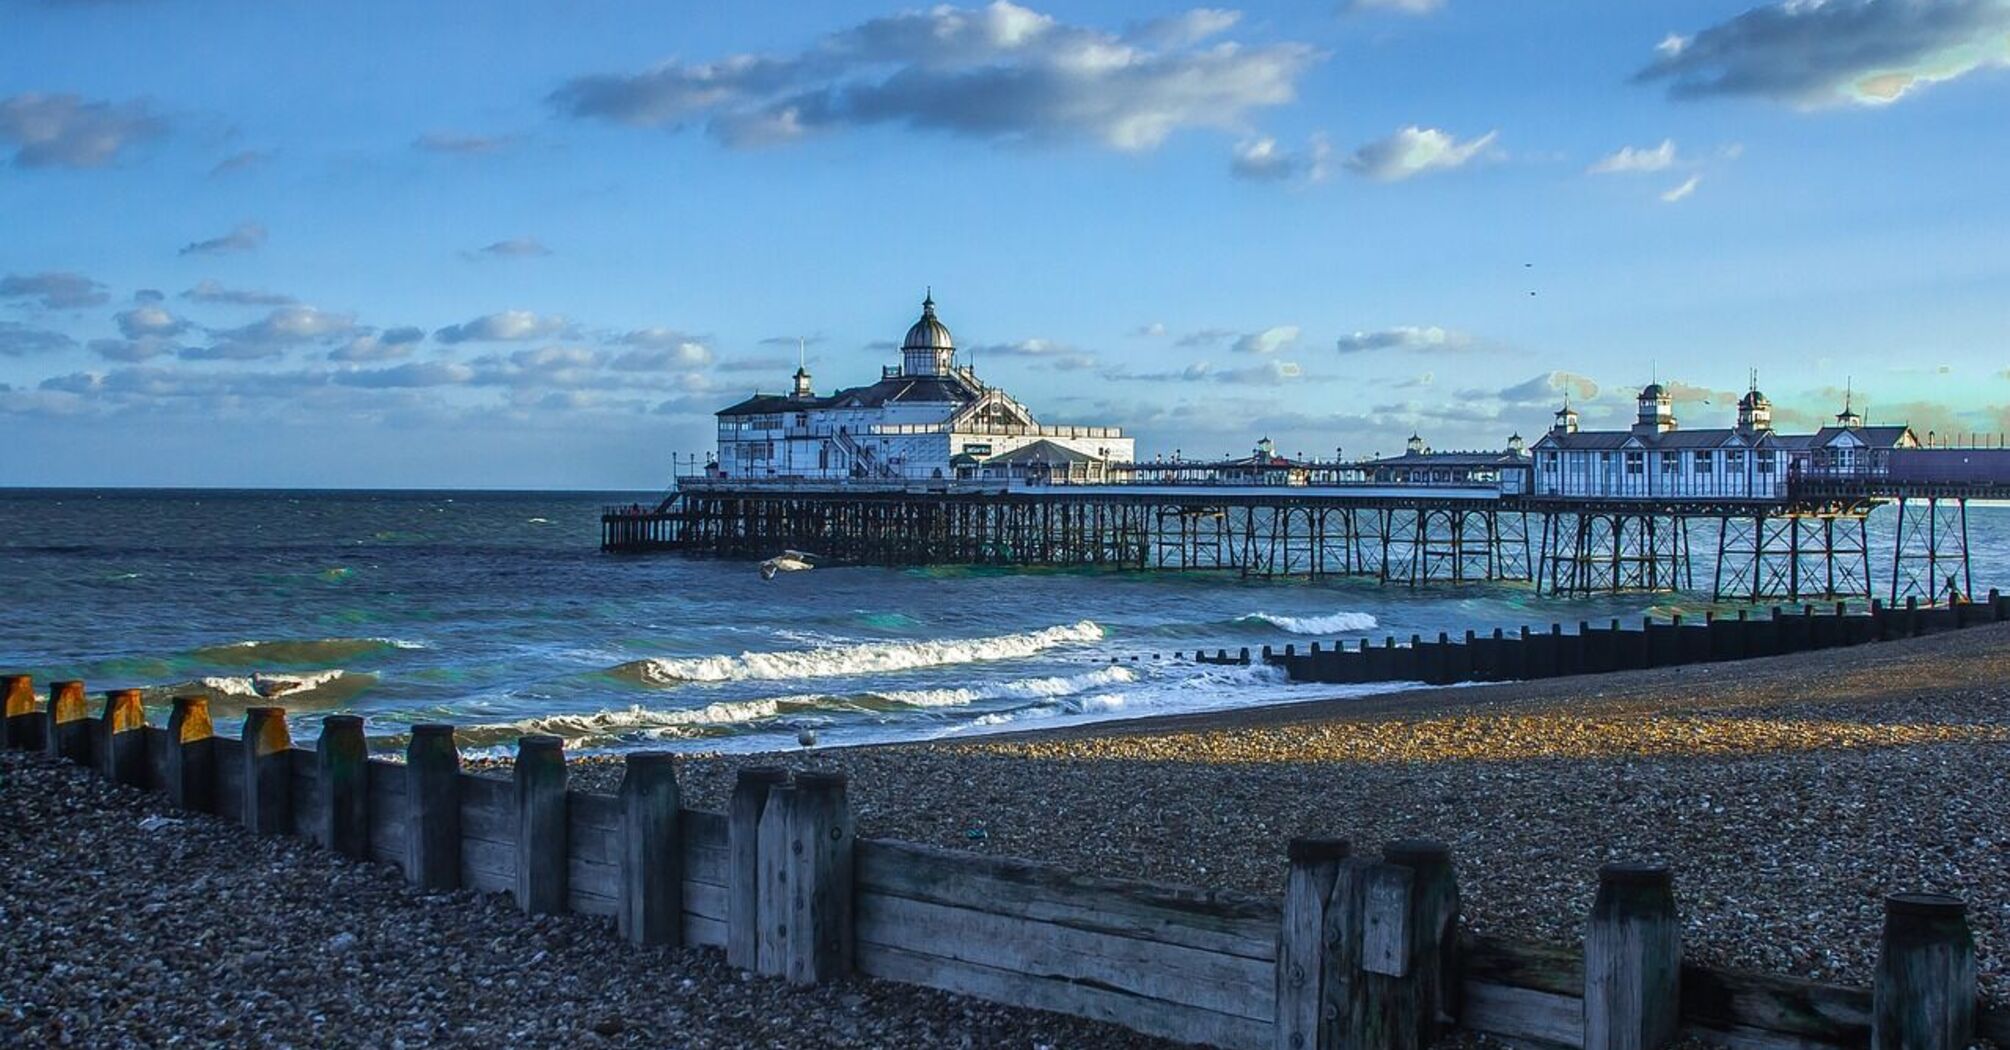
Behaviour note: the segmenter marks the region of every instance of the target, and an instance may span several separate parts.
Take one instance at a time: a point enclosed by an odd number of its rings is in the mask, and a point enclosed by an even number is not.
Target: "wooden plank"
[[[1041,978],[981,964],[861,942],[857,961],[859,971],[869,976],[939,989],[998,1003],[1044,1010],[1113,1023],[1150,1035],[1238,1050],[1268,1050],[1272,1039],[1270,1023],[1139,997],[1099,986]]]
[[[675,755],[665,752],[629,753],[618,792],[621,829],[618,834],[620,887],[616,930],[628,943],[647,946],[679,944],[682,935],[683,891],[681,832],[679,821],[682,810]]]
[[[568,907],[570,804],[566,787],[567,772],[561,738],[539,734],[520,737],[513,773],[517,831],[516,902],[525,915],[559,913]]]
[[[287,753],[290,764],[289,790],[291,802],[290,833],[327,848],[321,825],[325,822],[318,767],[318,756],[315,750],[294,748]]]
[[[1139,997],[1267,1022],[1273,1017],[1276,999],[1273,966],[1244,957],[959,908],[874,893],[861,893],[856,900],[858,942],[950,958],[1044,979],[1093,985]]]
[[[786,971],[789,980],[796,985],[816,985],[849,976],[853,966],[855,833],[844,773],[831,771],[802,771],[795,779],[795,803],[790,815],[790,950]]]
[[[573,913],[610,918],[614,918],[618,911],[618,903],[616,899],[585,892],[574,886],[568,885],[567,909]]]
[[[722,886],[686,880],[683,887],[683,911],[724,922],[726,915],[726,889]]]
[[[1868,1046],[1871,1021],[1871,996],[1869,990],[1828,985],[1785,977],[1726,971],[1685,964],[1681,971],[1680,986],[1682,1021],[1717,1028],[1747,1028],[1812,1039],[1822,1043],[1845,1046]]]
[[[619,900],[620,873],[618,865],[602,864],[582,861],[576,858],[570,858],[567,865],[568,886],[577,886],[578,891],[589,895],[602,896]]]
[[[568,818],[575,831],[583,826],[610,833],[617,833],[620,829],[620,809],[618,796],[576,791],[567,791]]]
[[[1023,860],[968,854],[905,843],[860,838],[856,848],[857,891],[897,896],[999,915],[1051,922],[1083,930],[1130,936],[1274,963],[1281,910],[1278,900],[1225,891],[1210,891],[1138,881],[1087,876]]]
[[[513,786],[508,782],[463,775],[461,781],[463,792],[460,800],[461,834],[464,843],[472,840],[503,844],[514,847],[516,838],[516,819]]]
[[[1362,967],[1366,972],[1395,977],[1406,976],[1409,968],[1411,871],[1407,868],[1385,864],[1367,869],[1362,938]]]
[[[497,843],[485,840],[472,840],[463,838],[461,853],[461,877],[463,885],[484,892],[513,892],[515,887],[516,850],[513,844]]]
[[[620,859],[620,842],[618,830],[601,827],[597,825],[575,823],[570,827],[567,848],[570,858],[597,864],[618,864]]]
[[[1466,981],[1522,988],[1569,996],[1581,996],[1585,979],[1582,957],[1577,951],[1544,945],[1527,944],[1469,935],[1462,942],[1462,960]],[[1684,983],[1690,979],[1685,970]]]
[[[1463,985],[1463,1006],[1461,1026],[1469,1030],[1512,1040],[1528,1040],[1564,1047],[1582,1047],[1582,998],[1484,982],[1467,980]]]
[[[1288,845],[1288,868],[1275,971],[1273,1037],[1279,1050],[1317,1050],[1323,990],[1328,968],[1326,937],[1327,912],[1340,865],[1350,848],[1344,839],[1293,838]]]
[[[212,737],[211,749],[214,775],[214,800],[217,815],[233,822],[241,821],[243,810],[243,778],[244,768],[243,749],[240,741],[224,737]]]
[[[727,857],[726,822],[723,815],[684,808],[680,813],[683,873],[686,881],[708,883],[722,886],[726,884]]]
[[[726,924],[722,918],[697,914],[687,911],[684,915],[683,939],[686,946],[707,946],[724,948],[726,941]]]
[[[767,792],[756,830],[754,934],[754,971],[764,976],[785,976],[787,967],[790,940],[795,931],[789,921],[792,865],[788,862],[795,788],[777,784]],[[733,916],[733,925],[737,928],[739,916]]]
[[[372,859],[393,864],[404,871],[407,861],[406,770],[403,765],[380,760],[372,760],[368,763],[366,775],[370,823],[369,846]]]

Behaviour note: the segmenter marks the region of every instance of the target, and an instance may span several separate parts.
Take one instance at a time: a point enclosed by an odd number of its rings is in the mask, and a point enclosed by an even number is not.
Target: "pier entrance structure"
[[[1657,382],[1640,391],[1636,421],[1626,430],[1584,431],[1568,402],[1531,449],[1514,436],[1503,451],[1434,452],[1413,435],[1403,456],[1380,461],[1280,457],[1267,438],[1245,459],[1135,461],[1129,440],[1110,428],[1050,427],[954,362],[953,346],[929,299],[903,347],[903,363],[875,384],[818,399],[800,368],[792,396],[760,396],[720,412],[720,454],[655,507],[610,508],[603,516],[603,550],[671,550],[699,556],[762,559],[786,549],[808,550],[836,564],[965,564],[1229,572],[1248,577],[1361,577],[1406,586],[1525,581],[1552,595],[1701,589],[1693,548],[1701,533],[1716,600],[1750,602],[1876,598],[1884,556],[1874,550],[1866,519],[1881,504],[1898,504],[1886,598],[1934,604],[1969,596],[1967,501],[2010,498],[2010,451],[2001,446],[1927,447],[1905,426],[1870,426],[1846,403],[1834,424],[1808,436],[1776,433],[1768,400],[1753,384],[1731,428],[1681,430],[1669,391]],[[886,412],[942,416],[896,421]]]

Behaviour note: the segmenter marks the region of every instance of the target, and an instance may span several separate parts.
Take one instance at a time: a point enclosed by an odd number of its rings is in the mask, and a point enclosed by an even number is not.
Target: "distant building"
[[[1626,431],[1584,431],[1567,399],[1550,431],[1535,443],[1534,494],[1570,498],[1655,499],[1703,498],[1768,500],[1785,498],[1791,477],[1807,472],[1880,472],[1888,467],[1890,449],[1918,446],[1909,428],[1902,426],[1868,427],[1847,403],[1836,424],[1811,435],[1781,435],[1774,430],[1771,401],[1754,385],[1738,402],[1736,424],[1731,428],[1684,430],[1679,427],[1668,391],[1656,382],[1643,389],[1637,399],[1636,422]]]
[[[954,477],[1101,478],[1109,465],[1134,459],[1134,441],[1116,427],[1041,425],[1029,409],[1000,389],[981,382],[971,367],[958,365],[951,332],[937,316],[931,294],[902,343],[900,365],[884,368],[878,382],[818,397],[807,369],[799,366],[788,394],[757,394],[718,412],[718,451],[709,473],[725,478],[880,479],[945,479]]]
[[[1368,481],[1384,484],[1426,485],[1499,485],[1504,493],[1517,494],[1527,491],[1531,462],[1521,436],[1511,435],[1502,451],[1437,451],[1427,446],[1419,435],[1413,434],[1406,443],[1406,451],[1400,456],[1366,460],[1356,464]]]

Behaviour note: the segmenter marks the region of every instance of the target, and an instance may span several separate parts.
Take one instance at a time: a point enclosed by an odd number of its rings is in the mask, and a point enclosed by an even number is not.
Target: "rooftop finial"
[[[925,286],[925,297],[923,305],[924,313],[932,314],[934,305],[932,294],[932,286]]]

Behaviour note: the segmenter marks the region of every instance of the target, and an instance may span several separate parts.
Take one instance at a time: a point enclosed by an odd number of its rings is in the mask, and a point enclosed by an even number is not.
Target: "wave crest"
[[[1324,635],[1374,630],[1378,625],[1378,619],[1370,613],[1344,611],[1332,614],[1299,617],[1263,612],[1256,612],[1240,617],[1236,622],[1244,624],[1265,624],[1295,634]]]
[[[388,638],[328,638],[324,639],[254,640],[200,647],[188,654],[198,661],[216,666],[249,668],[279,665],[321,665],[336,664],[393,651],[426,648],[425,644]]]
[[[621,665],[616,671],[648,684],[669,685],[690,682],[716,682],[837,677],[1028,657],[1059,646],[1097,641],[1105,635],[1102,627],[1085,619],[1072,625],[1060,625],[1035,631],[981,638],[864,643],[802,650],[688,658],[652,658]]]

